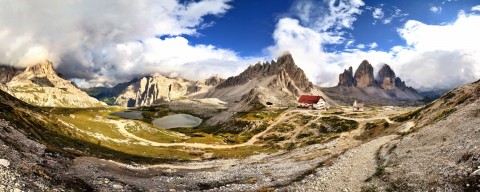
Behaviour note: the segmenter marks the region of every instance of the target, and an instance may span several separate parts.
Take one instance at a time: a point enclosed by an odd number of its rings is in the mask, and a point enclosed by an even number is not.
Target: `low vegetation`
[[[348,131],[355,129],[358,127],[358,122],[351,120],[344,119],[334,116],[330,117],[322,117],[321,119],[322,123],[320,124],[318,128],[319,128],[321,133],[329,133],[336,132],[336,133]]]

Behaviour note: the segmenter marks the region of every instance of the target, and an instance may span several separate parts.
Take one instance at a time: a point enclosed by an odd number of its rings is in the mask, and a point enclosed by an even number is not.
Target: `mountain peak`
[[[357,87],[367,87],[372,86],[374,85],[374,81],[373,68],[371,64],[366,60],[365,61],[364,59],[355,72],[354,78]]]
[[[353,77],[353,70],[351,66],[347,69],[349,70],[345,69],[343,73],[339,75],[339,81],[338,86],[345,86],[350,87],[355,85],[355,81]]]
[[[379,69],[377,77],[378,79],[378,85],[384,89],[389,90],[395,89],[396,87],[396,77],[395,73],[388,64],[384,64],[380,70]]]
[[[246,83],[250,80],[256,78],[261,78],[273,76],[275,75],[280,76],[287,74],[291,80],[297,84],[298,88],[302,89],[307,92],[312,89],[313,85],[308,79],[304,73],[304,71],[295,64],[293,57],[289,52],[286,52],[279,57],[278,57],[277,61],[266,62],[264,63],[259,62],[255,65],[251,65],[243,72],[236,76],[228,78],[217,86],[219,88],[223,88],[233,86],[242,85]]]
[[[280,63],[285,63],[289,64],[290,63],[294,63],[292,54],[289,52],[287,51],[285,52],[277,58],[277,62]]]
[[[27,73],[31,73],[35,75],[43,75],[56,74],[56,73],[53,67],[53,63],[52,62],[48,60],[44,60],[44,61],[39,62],[34,65],[27,67],[25,71]]]

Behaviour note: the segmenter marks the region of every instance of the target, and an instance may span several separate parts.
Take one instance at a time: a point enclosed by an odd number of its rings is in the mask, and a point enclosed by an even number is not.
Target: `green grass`
[[[418,117],[422,111],[423,108],[420,108],[403,114],[390,118],[394,121],[401,122],[403,122],[408,121]]]
[[[337,132],[337,133],[342,132],[349,131],[357,128],[358,126],[358,122],[351,120],[344,119],[334,116],[330,117],[322,117],[321,120],[322,122],[320,126],[320,132],[324,133]]]
[[[286,133],[294,130],[295,128],[295,126],[291,124],[287,123],[282,123],[275,125],[273,129],[271,130],[277,131],[281,133]]]
[[[385,128],[386,128],[390,125],[389,124],[385,119],[378,119],[380,120],[376,120],[373,122],[367,122],[365,126],[365,129],[368,130],[372,129],[380,125],[381,125]]]
[[[269,125],[265,123],[251,130],[242,132],[243,133],[237,134],[223,134],[223,135],[226,139],[226,141],[227,143],[236,144],[244,143],[251,139],[253,136],[264,131]]]

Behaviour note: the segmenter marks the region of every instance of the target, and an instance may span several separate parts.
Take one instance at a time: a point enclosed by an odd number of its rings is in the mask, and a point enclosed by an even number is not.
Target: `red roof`
[[[321,96],[304,95],[301,95],[298,101],[300,103],[310,104],[314,104],[318,103],[319,100],[324,98]]]

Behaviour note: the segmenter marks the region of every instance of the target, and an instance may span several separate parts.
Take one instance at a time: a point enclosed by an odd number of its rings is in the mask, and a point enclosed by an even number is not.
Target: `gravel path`
[[[332,166],[318,168],[315,173],[306,177],[305,179],[286,188],[280,189],[277,191],[360,191],[362,186],[364,185],[364,180],[373,175],[377,166],[375,158],[375,154],[380,147],[386,143],[398,137],[397,135],[391,135],[378,138],[353,149],[340,156],[333,164]]]

